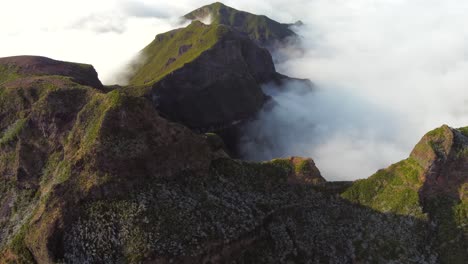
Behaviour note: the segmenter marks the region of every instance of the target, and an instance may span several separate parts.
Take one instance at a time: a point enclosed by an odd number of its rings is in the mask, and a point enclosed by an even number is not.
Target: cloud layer
[[[280,71],[289,75],[312,79],[317,84],[318,92],[300,96],[293,91],[274,96],[281,105],[268,113],[261,113],[260,120],[252,125],[254,131],[263,133],[262,137],[275,142],[272,156],[266,146],[248,143],[245,148],[250,157],[255,159],[270,158],[274,156],[304,155],[313,157],[326,178],[334,180],[353,179],[367,177],[378,169],[407,157],[410,151],[424,133],[445,123],[455,127],[468,126],[468,37],[468,30],[465,26],[468,20],[464,14],[468,11],[467,4],[456,1],[390,1],[378,0],[328,1],[317,0],[307,2],[297,13],[297,17],[304,21],[306,26],[299,29],[305,52],[298,55],[296,50],[287,48],[280,53],[289,55],[289,59],[277,66]]]
[[[223,2],[236,8],[269,16],[281,22],[303,21],[306,25],[298,29],[305,52],[288,47],[279,52],[288,58],[277,65],[278,71],[291,76],[311,79],[317,86],[316,92],[303,94],[291,87],[291,92],[274,94],[279,106],[268,112],[261,113],[260,119],[249,128],[249,138],[273,142],[269,145],[258,144],[247,138],[244,147],[245,154],[252,159],[266,159],[279,156],[300,155],[313,157],[327,179],[353,179],[366,177],[381,168],[406,157],[414,145],[425,132],[444,123],[457,127],[468,125],[468,17],[468,3],[456,0],[437,1],[433,0],[310,0],[283,0],[257,1],[238,0]],[[105,83],[112,83],[119,80],[117,73],[135,54],[153,39],[156,34],[174,28],[178,17],[211,1],[181,0],[173,3],[157,0],[106,0],[98,1],[19,0],[2,3],[0,56],[27,54],[48,56],[57,59],[92,63]],[[266,92],[273,93],[273,87],[265,87]]]

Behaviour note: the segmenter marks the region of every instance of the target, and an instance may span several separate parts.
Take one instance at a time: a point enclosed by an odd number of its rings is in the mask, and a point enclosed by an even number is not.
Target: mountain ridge
[[[353,263],[467,263],[468,205],[468,127],[455,129],[445,125],[427,133],[415,146],[408,158],[379,171],[368,178],[351,182],[327,182],[312,159],[304,157],[280,158],[263,162],[249,162],[231,158],[227,142],[213,132],[215,126],[237,126],[239,121],[253,118],[269,99],[260,88],[264,83],[289,81],[288,77],[277,73],[270,53],[262,44],[266,37],[257,37],[258,22],[251,33],[242,29],[251,14],[232,9],[215,2],[216,11],[230,13],[227,26],[218,21],[209,26],[195,20],[188,27],[157,35],[148,49],[153,56],[129,86],[103,87],[94,68],[90,65],[58,61],[43,57],[23,56],[0,58],[0,263]],[[262,15],[252,20],[270,21]],[[280,40],[273,34],[273,41]]]

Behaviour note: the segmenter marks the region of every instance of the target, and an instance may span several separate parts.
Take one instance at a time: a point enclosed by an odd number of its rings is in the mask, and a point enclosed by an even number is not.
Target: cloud
[[[302,38],[302,45],[306,53],[298,54],[291,46],[279,51],[282,57],[289,58],[276,65],[279,71],[292,76],[312,79],[317,84],[317,91],[299,96],[293,91],[277,94],[273,97],[280,103],[271,111],[261,113],[258,121],[251,124],[250,133],[245,140],[244,150],[250,159],[266,159],[276,156],[305,155],[313,157],[327,179],[335,180],[352,179],[368,177],[378,169],[407,157],[412,148],[424,133],[445,123],[457,127],[468,126],[468,59],[468,20],[464,14],[468,11],[468,4],[460,1],[418,1],[360,0],[344,1],[316,0],[312,1],[292,1],[279,12],[296,14],[297,19],[303,20],[306,25],[297,29]],[[254,139],[260,137],[265,142],[273,142],[273,146],[256,144]],[[295,7],[298,2],[302,8]]]
[[[264,85],[264,91],[274,98],[273,107],[269,106],[262,110],[255,121],[248,124],[243,132],[244,136],[241,141],[241,155],[250,160],[268,160],[279,157],[286,157],[294,155],[313,157],[326,178],[336,180],[346,180],[360,178],[367,176],[378,168],[386,167],[390,161],[395,161],[408,153],[409,149],[402,147],[412,143],[400,138],[400,131],[408,125],[397,116],[367,99],[342,88],[318,86],[313,91],[299,82],[293,81],[279,88],[274,85]]]
[[[139,1],[123,1],[122,0],[121,5],[126,14],[137,17],[148,17],[165,18],[169,18],[171,13],[167,10],[171,8],[167,6],[161,6],[157,7],[149,5],[147,3]]]
[[[71,24],[70,28],[76,30],[92,31],[98,33],[112,33],[121,34],[126,31],[126,19],[122,17],[110,16],[106,14],[92,14],[85,17],[80,18],[75,22]]]

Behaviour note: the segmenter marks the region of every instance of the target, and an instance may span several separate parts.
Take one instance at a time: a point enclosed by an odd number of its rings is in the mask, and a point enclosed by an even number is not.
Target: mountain
[[[353,202],[361,204],[382,212],[389,212],[401,215],[410,215],[420,219],[426,219],[435,225],[435,235],[431,238],[437,246],[437,250],[443,263],[466,263],[468,259],[468,135],[468,128],[454,129],[445,125],[426,134],[415,147],[409,158],[378,172],[367,179],[357,181],[347,190],[343,193],[343,197]]]
[[[154,41],[141,52],[143,63],[137,66],[133,76],[130,80],[130,93],[134,95],[142,95],[150,99],[163,115],[174,121],[180,122],[192,128],[204,130],[230,126],[235,123],[252,118],[262,107],[268,98],[261,89],[261,84],[285,81],[289,78],[276,72],[271,56],[267,50],[259,47],[251,40],[230,27],[218,24],[206,25],[195,20],[187,27],[157,35]]]
[[[106,91],[78,83],[66,75],[8,74],[0,86],[1,135],[0,140],[0,263],[211,263],[228,262],[244,263],[317,262],[347,263],[352,262],[370,262],[387,263],[392,261],[437,263],[445,256],[441,249],[448,249],[458,262],[464,249],[463,244],[442,245],[437,241],[458,241],[450,221],[445,228],[445,208],[450,208],[465,222],[465,202],[446,207],[445,201],[432,205],[428,220],[412,201],[410,192],[439,177],[427,173],[423,184],[413,175],[436,163],[439,172],[449,171],[448,179],[426,191],[429,198],[436,193],[457,202],[457,197],[466,198],[464,193],[452,193],[466,185],[464,170],[466,138],[463,132],[445,127],[429,134],[415,149],[412,160],[389,170],[395,180],[383,187],[376,183],[376,176],[354,183],[326,182],[311,159],[295,157],[260,163],[252,163],[231,159],[223,150],[222,141],[214,135],[197,134],[181,124],[171,122],[160,116],[150,101],[139,96],[132,96],[121,90]],[[410,193],[402,199],[382,205],[380,197],[400,196],[400,193]],[[375,187],[367,190],[361,187],[366,181],[375,183]],[[11,68],[20,58],[6,58]],[[58,63],[58,68],[66,68],[69,63]],[[437,228],[453,231],[442,233]],[[433,217],[431,212],[442,212]]]
[[[256,16],[216,3],[194,12],[197,17],[212,12],[213,23],[209,26],[194,20],[189,26],[158,35],[142,52],[144,61],[137,65],[129,86],[103,86],[91,65],[67,62],[34,56],[0,57],[0,263],[410,263],[467,263],[468,206],[468,127],[459,129],[443,126],[426,134],[415,147],[408,158],[376,173],[369,178],[350,182],[327,182],[311,158],[299,157],[280,158],[263,162],[248,162],[232,158],[229,153],[230,142],[209,131],[225,129],[253,117],[266,102],[275,103],[261,91],[261,85],[271,82],[280,83],[291,79],[276,72],[269,52],[259,42],[243,29],[244,21],[271,21],[265,17]],[[216,14],[229,14],[231,25]]]
[[[218,3],[196,10],[185,17],[199,16],[204,11],[214,12],[214,22],[208,25],[194,19],[188,26],[157,35],[153,41],[140,52],[139,59],[133,64],[129,80],[129,85],[124,91],[133,96],[141,96],[150,100],[163,117],[183,124],[198,131],[218,133],[226,143],[228,150],[231,154],[238,154],[237,144],[240,138],[240,131],[243,124],[254,118],[259,111],[271,99],[263,91],[261,86],[269,83],[282,84],[291,80],[303,82],[305,86],[314,89],[311,81],[294,79],[276,72],[272,57],[268,50],[260,46],[259,40],[264,39],[280,41],[286,37],[296,36],[288,27],[263,16],[258,16],[236,10]],[[227,14],[233,19],[224,21]]]
[[[289,28],[291,24],[283,24],[273,20],[263,15],[256,15],[246,12],[237,10],[218,2],[204,6],[189,13],[184,16],[185,19],[194,20],[201,20],[208,19],[213,24],[219,24],[229,26],[233,28],[252,39],[257,44],[265,47],[269,47],[280,42],[284,42],[289,38],[294,38],[298,36]]]
[[[154,41],[141,52],[147,61],[136,71],[129,84],[140,87],[132,88],[132,93],[141,93],[152,100],[153,104],[166,116],[173,120],[194,128],[204,129],[229,125],[234,122],[250,118],[261,108],[267,99],[266,95],[261,90],[260,84],[279,78],[274,66],[270,55],[267,50],[260,48],[247,38],[243,37],[225,26],[219,25],[205,25],[200,22],[196,21],[186,28],[181,29],[158,35]]]

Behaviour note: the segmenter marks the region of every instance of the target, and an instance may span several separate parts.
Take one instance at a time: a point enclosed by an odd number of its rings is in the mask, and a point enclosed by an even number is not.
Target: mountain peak
[[[296,34],[289,28],[290,24],[283,24],[273,20],[263,15],[257,15],[247,12],[238,10],[231,7],[227,6],[220,2],[215,2],[215,3],[201,7],[185,15],[184,18],[191,20],[206,20],[208,17],[211,23],[227,25],[246,35],[259,45],[268,47],[272,45],[276,42],[281,42],[286,40],[287,38],[296,36]]]

